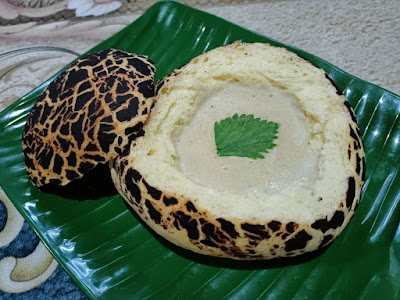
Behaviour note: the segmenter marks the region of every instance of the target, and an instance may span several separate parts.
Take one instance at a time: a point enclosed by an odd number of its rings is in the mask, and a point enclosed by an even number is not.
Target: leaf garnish
[[[214,127],[215,142],[217,147],[217,154],[220,156],[231,156],[248,157],[254,159],[265,157],[260,153],[268,153],[268,151],[276,146],[273,140],[277,139],[277,132],[279,127],[278,123],[262,120],[251,115],[242,114],[242,115],[235,114],[233,117],[224,119],[219,122],[215,122]]]

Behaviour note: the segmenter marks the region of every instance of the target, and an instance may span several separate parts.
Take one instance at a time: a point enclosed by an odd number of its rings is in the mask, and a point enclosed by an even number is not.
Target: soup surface
[[[180,170],[191,180],[201,185],[223,191],[228,191],[235,194],[247,196],[277,193],[288,186],[300,186],[304,188],[311,188],[316,179],[318,172],[318,155],[308,149],[309,131],[304,113],[298,106],[295,98],[279,88],[252,85],[247,86],[236,83],[227,83],[219,90],[209,95],[203,102],[189,124],[175,137],[175,146],[179,157],[178,162]],[[278,137],[275,141],[276,146],[267,153],[263,153],[265,159],[255,159],[231,156],[232,157],[218,157],[214,135],[214,123],[226,118],[231,117],[235,114],[251,114],[258,118],[279,123]]]

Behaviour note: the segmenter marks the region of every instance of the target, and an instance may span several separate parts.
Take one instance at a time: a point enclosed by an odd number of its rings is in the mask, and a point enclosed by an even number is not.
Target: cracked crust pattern
[[[44,91],[28,117],[22,136],[22,143],[27,171],[33,183],[38,187],[48,184],[65,185],[75,179],[80,178],[99,163],[104,163],[118,156],[135,137],[141,134],[141,129],[150,111],[154,96],[154,64],[144,56],[130,53],[121,50],[107,49],[92,53],[78,60],[71,66],[61,73]]]
[[[348,133],[348,160],[354,170],[353,176],[349,177],[346,196],[340,202],[332,217],[319,219],[311,223],[281,222],[277,220],[246,220],[234,217],[224,218],[213,215],[208,211],[199,207],[196,203],[196,199],[191,199],[184,196],[163,191],[149,184],[144,176],[135,169],[128,151],[114,161],[112,168],[112,176],[117,189],[128,203],[151,228],[170,241],[184,248],[203,254],[221,257],[250,260],[294,256],[320,249],[331,243],[342,231],[351,219],[359,202],[365,175],[365,156],[360,133],[356,123],[354,113],[346,101],[345,104],[351,116]]]

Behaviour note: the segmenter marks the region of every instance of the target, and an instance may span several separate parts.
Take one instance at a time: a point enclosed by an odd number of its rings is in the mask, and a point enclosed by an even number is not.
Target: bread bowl
[[[47,86],[28,116],[22,136],[22,144],[25,161],[26,169],[32,182],[39,187],[46,185],[59,185],[63,186],[76,179],[80,178],[98,164],[104,164],[116,157],[121,153],[133,138],[140,134],[142,126],[147,117],[153,103],[154,91],[154,63],[142,55],[133,54],[122,50],[112,49],[106,49],[91,53],[79,59],[64,71]]]
[[[156,104],[143,128],[145,135],[134,140],[129,149],[111,163],[111,173],[115,186],[126,201],[155,232],[178,246],[201,254],[245,260],[264,259],[293,256],[317,250],[328,245],[341,233],[352,217],[359,202],[365,174],[365,156],[360,133],[352,109],[324,71],[289,51],[266,44],[237,42],[200,55],[162,80],[157,86]],[[279,124],[277,146],[259,160],[233,157],[217,157],[210,127],[219,118],[232,116],[232,112],[266,116]],[[271,170],[263,180],[254,184],[241,184],[253,170]],[[208,145],[191,159],[189,154],[204,146],[202,142],[191,148],[187,146],[200,140]],[[229,164],[228,171],[218,163],[222,159]],[[228,172],[237,166],[239,172]],[[215,107],[222,114],[211,112]],[[258,173],[250,180],[258,180]],[[207,164],[207,159],[213,159],[213,163]],[[257,169],[260,160],[262,167]]]

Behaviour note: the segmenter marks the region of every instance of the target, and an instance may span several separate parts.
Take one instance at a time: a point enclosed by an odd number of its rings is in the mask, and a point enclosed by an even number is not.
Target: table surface
[[[257,1],[210,0],[182,1],[183,2],[221,17],[239,25],[279,41],[299,48],[322,58],[351,74],[387,89],[400,95],[400,39],[398,33],[400,29],[400,1],[396,0],[372,1],[336,1],[323,2],[315,0],[305,1],[290,0]],[[140,16],[154,1],[114,1],[86,0],[82,1],[70,0],[49,0],[45,1],[19,0],[0,0],[0,111],[44,81],[76,57],[117,32]],[[82,293],[52,257],[29,226],[18,213],[0,187],[0,299],[11,299],[86,299]]]

